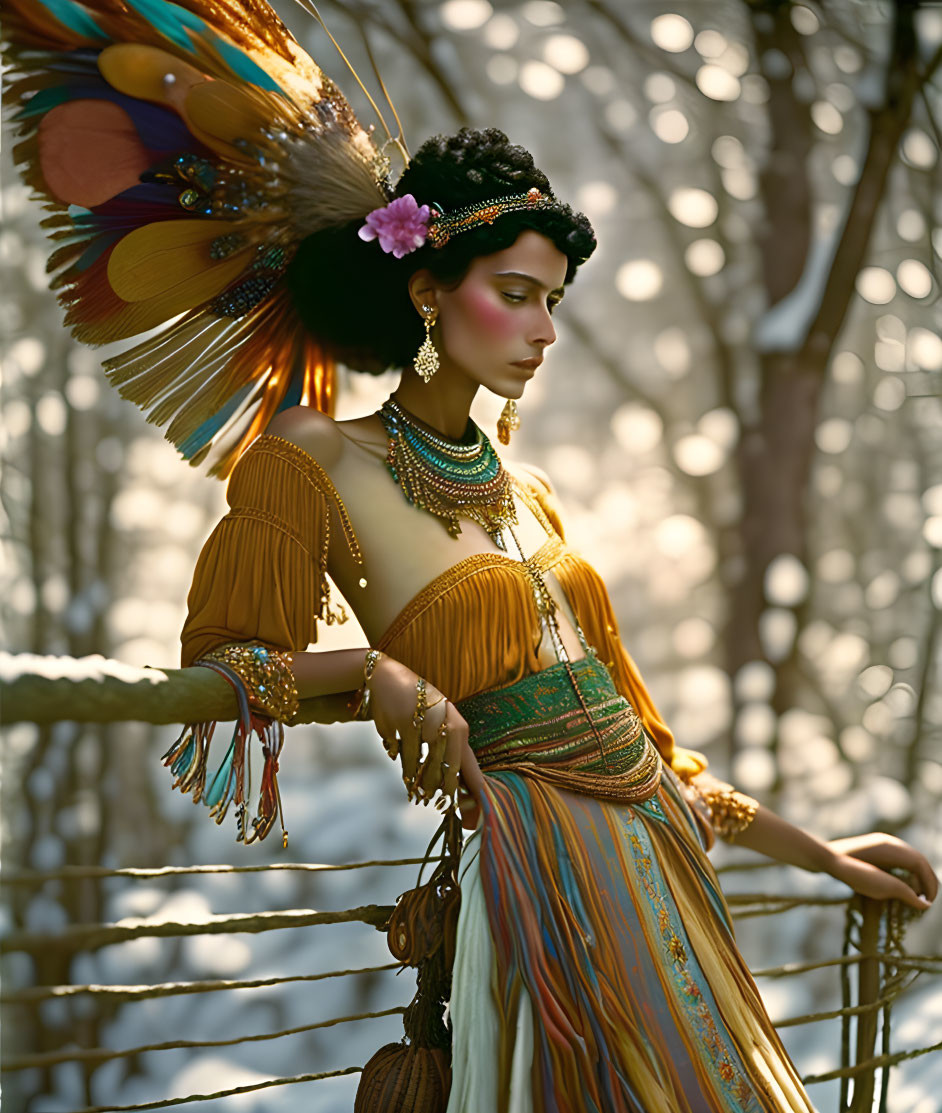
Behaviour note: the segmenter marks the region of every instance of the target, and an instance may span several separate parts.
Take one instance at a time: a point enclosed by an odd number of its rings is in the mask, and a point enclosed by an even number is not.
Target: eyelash
[[[502,295],[504,298],[513,304],[518,304],[527,300],[527,295],[516,294],[504,291]],[[547,302],[548,309],[551,315],[559,304],[559,299]]]

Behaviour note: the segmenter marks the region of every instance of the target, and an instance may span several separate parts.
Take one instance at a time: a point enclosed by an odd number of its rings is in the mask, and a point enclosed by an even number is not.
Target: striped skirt
[[[813,1109],[735,945],[729,913],[675,777],[659,758],[630,705],[616,693],[606,668],[592,655],[570,665],[559,664],[503,689],[482,693],[459,704],[487,782],[479,826],[466,845],[461,864],[462,899],[450,1008],[453,1036],[453,1082],[447,1113],[807,1113]]]

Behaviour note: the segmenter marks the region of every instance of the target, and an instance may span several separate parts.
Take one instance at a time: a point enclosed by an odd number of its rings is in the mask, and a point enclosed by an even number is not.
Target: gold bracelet
[[[364,660],[363,672],[364,680],[357,693],[358,699],[354,713],[354,718],[358,720],[367,720],[370,716],[371,691],[368,686],[379,660],[384,654],[379,649],[371,648],[367,651]]]
[[[364,685],[368,684],[372,677],[374,671],[379,660],[383,655],[382,651],[372,648],[367,651],[364,660]]]
[[[207,659],[214,660],[226,665],[236,673],[246,687],[250,702],[266,715],[281,722],[289,721],[297,713],[299,705],[298,694],[288,652],[273,650],[256,643],[231,643],[214,648],[206,655]]]
[[[720,837],[730,841],[747,829],[754,819],[759,806],[756,800],[728,786],[710,789],[702,793],[702,799],[709,809],[713,828]]]
[[[415,729],[421,730],[425,715],[428,708],[427,697],[427,682],[425,678],[420,676],[417,679],[416,685],[417,697],[416,707],[413,715],[412,724]]]

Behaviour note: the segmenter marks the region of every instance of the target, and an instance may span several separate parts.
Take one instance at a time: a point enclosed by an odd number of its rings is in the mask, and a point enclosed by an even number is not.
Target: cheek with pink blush
[[[498,301],[499,295],[487,290],[476,289],[468,292],[464,302],[469,324],[472,328],[496,339],[510,338],[517,326],[509,309]]]

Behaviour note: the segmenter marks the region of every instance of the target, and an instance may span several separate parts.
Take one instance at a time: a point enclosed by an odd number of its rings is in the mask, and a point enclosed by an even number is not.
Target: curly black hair
[[[408,296],[408,278],[424,267],[446,285],[458,284],[475,258],[511,247],[523,229],[533,229],[548,237],[569,260],[564,283],[571,283],[578,266],[591,255],[597,243],[588,218],[555,199],[546,176],[535,166],[531,154],[494,127],[480,130],[464,127],[456,135],[431,137],[420,147],[399,179],[391,199],[412,193],[419,205],[437,203],[447,212],[471,203],[522,193],[533,187],[553,198],[553,205],[505,214],[495,221],[456,235],[439,249],[426,245],[400,259],[383,251],[375,241],[365,242],[356,235],[362,219],[315,233],[303,241],[289,267],[287,278],[292,298],[307,328],[351,369],[375,372],[410,364],[423,338],[423,325]]]

